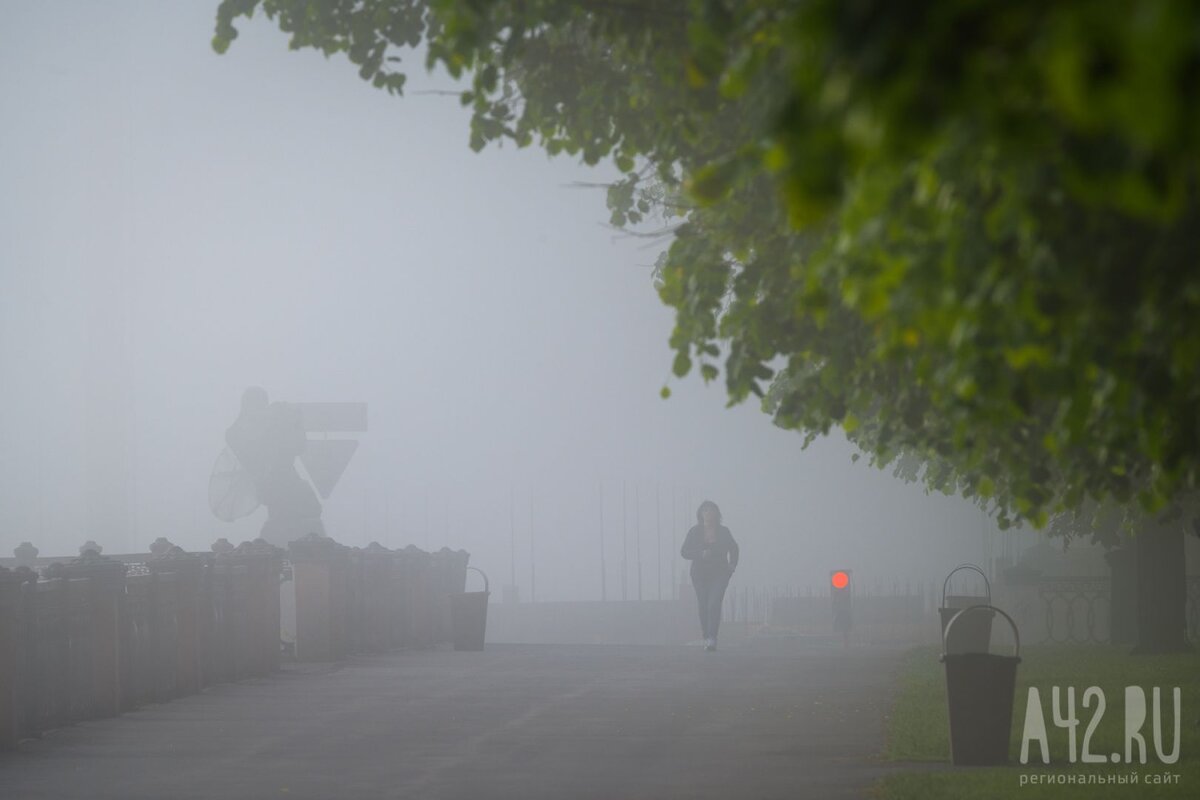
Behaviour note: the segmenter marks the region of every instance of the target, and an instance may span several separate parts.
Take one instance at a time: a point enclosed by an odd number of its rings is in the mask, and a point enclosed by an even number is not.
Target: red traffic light
[[[839,589],[843,589],[847,587],[849,583],[849,576],[848,571],[839,570],[831,573],[831,583],[834,588]]]

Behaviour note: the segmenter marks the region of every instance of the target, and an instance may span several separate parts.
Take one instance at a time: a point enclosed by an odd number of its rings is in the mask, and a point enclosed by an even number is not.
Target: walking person
[[[681,556],[691,561],[690,574],[697,596],[702,633],[706,651],[715,651],[725,592],[739,559],[739,548],[728,528],[721,524],[721,512],[714,502],[706,499],[697,509],[697,524],[688,531],[681,549]]]

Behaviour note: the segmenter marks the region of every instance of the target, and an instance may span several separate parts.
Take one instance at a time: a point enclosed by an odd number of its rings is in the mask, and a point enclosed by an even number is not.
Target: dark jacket
[[[707,574],[724,572],[729,574],[736,568],[739,558],[739,548],[729,529],[722,525],[718,525],[716,542],[712,544],[706,542],[703,525],[698,524],[689,529],[681,549],[681,557],[692,561],[691,571],[693,575],[701,571]]]

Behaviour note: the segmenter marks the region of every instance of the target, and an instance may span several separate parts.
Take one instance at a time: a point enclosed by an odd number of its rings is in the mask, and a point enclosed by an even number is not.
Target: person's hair
[[[699,524],[703,524],[703,512],[708,508],[713,509],[716,513],[717,519],[717,523],[720,524],[722,520],[721,512],[716,503],[710,500],[705,500],[699,506],[696,513],[697,523]]]

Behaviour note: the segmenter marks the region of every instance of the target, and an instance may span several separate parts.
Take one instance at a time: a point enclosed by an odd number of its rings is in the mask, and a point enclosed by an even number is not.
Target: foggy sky
[[[640,523],[645,596],[657,597],[655,491],[660,499],[662,575],[669,574],[672,517],[677,544],[706,496],[719,503],[744,555],[734,585],[821,584],[831,568],[850,567],[866,582],[935,578],[960,561],[982,559],[981,541],[992,524],[962,499],[933,496],[849,458],[852,450],[838,433],[802,451],[800,435],[776,429],[754,403],[726,410],[723,384],[670,378],[672,314],[651,288],[650,267],[658,251],[607,228],[603,192],[569,186],[613,176],[533,149],[468,150],[467,114],[453,97],[413,93],[452,85],[411,60],[408,95],[398,100],[366,85],[344,59],[287,50],[286,36],[260,17],[248,25],[225,57],[209,49],[216,2],[8,3],[0,40],[0,542],[0,554],[29,538],[47,554],[68,554],[93,537],[111,553],[143,551],[157,535],[196,551],[223,535],[236,542],[256,536],[266,511],[229,526],[207,511],[207,479],[245,386],[257,384],[282,401],[366,401],[371,427],[323,514],[329,534],[346,544],[466,548],[498,587],[510,578],[510,496],[517,539],[517,580],[528,596],[531,501],[539,599],[597,598],[601,494],[610,598],[620,595],[622,481],[626,483],[629,553]],[[675,393],[666,402],[657,395],[665,381]]]

